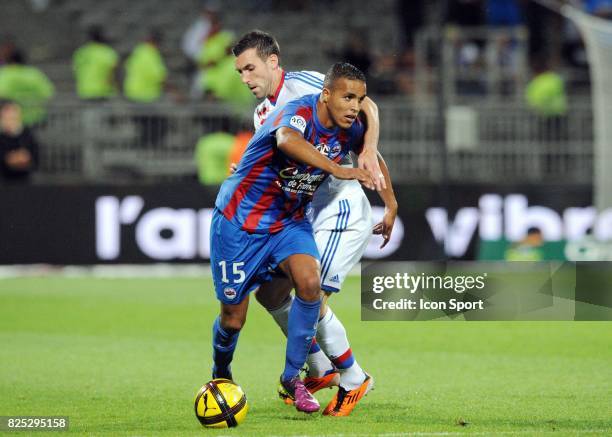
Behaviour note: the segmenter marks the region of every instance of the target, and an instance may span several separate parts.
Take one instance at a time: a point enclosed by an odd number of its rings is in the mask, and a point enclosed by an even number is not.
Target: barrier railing
[[[189,177],[195,175],[194,146],[201,135],[218,131],[236,132],[241,126],[249,126],[249,114],[238,115],[230,108],[215,104],[188,105],[168,104],[141,106],[120,103],[84,104],[76,103],[55,103],[49,107],[47,119],[35,130],[41,146],[41,163],[37,180],[43,182],[84,180],[109,182]],[[446,127],[448,174],[451,180],[493,182],[506,181],[529,182],[591,182],[593,150],[592,113],[588,102],[573,102],[568,113],[562,117],[547,118],[535,115],[519,103],[502,104],[493,102],[480,101],[475,104],[449,107],[446,116]],[[440,142],[442,132],[434,103],[389,100],[378,102],[381,122],[380,148],[390,168],[394,180],[436,182],[442,177]]]

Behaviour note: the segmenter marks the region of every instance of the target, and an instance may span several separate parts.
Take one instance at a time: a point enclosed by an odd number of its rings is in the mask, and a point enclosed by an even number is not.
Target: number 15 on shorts
[[[238,284],[244,282],[246,277],[245,272],[241,269],[245,263],[243,262],[237,262],[231,263],[231,274],[233,275],[232,280],[228,279],[228,263],[224,260],[217,263],[221,267],[222,275],[222,283],[230,283]]]

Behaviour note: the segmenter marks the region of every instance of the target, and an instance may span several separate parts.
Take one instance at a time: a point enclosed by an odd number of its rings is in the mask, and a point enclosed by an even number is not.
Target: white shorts
[[[316,243],[319,251],[321,262],[321,287],[323,291],[332,292],[338,292],[348,273],[360,260],[368,244],[372,231],[371,206],[359,183],[355,181],[339,181],[335,180],[330,183],[333,188],[329,189],[330,184],[320,187],[316,193],[312,205],[312,210],[309,215],[313,226]]]

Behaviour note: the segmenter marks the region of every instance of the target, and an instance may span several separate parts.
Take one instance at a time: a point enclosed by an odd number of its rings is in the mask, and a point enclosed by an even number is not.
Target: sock
[[[313,338],[307,360],[308,368],[308,377],[315,377],[319,378],[324,376],[334,370],[334,366],[330,360],[321,349],[315,338]]]
[[[340,372],[340,385],[347,390],[357,389],[364,381],[366,376],[362,369],[354,358],[348,340],[344,326],[334,314],[329,306],[325,315],[319,322],[317,333],[317,341],[321,348]]]
[[[294,299],[292,295],[289,295],[287,299],[281,305],[281,306],[273,310],[268,310],[268,311],[276,322],[282,331],[285,336],[287,336],[288,327],[288,323],[289,313]]]
[[[214,364],[213,369],[213,373],[214,377],[222,377],[231,378],[231,369],[230,364],[233,358],[233,354],[236,347],[240,331],[239,330],[227,329],[222,328],[220,322],[220,316],[217,316],[213,325],[213,360]]]
[[[308,377],[322,377],[335,368],[316,342],[316,339],[313,338],[312,344],[308,356],[306,363],[308,364]],[[284,334],[287,335],[289,312],[294,298],[290,295],[286,301],[279,307],[273,310],[268,310]]]
[[[316,333],[318,317],[321,303],[320,298],[313,302],[307,302],[296,296],[293,301],[289,314],[285,369],[282,375],[282,380],[286,381],[297,376],[300,370],[306,361],[313,339]]]

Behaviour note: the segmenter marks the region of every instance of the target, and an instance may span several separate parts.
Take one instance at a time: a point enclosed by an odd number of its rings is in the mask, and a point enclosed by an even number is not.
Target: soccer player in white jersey
[[[342,416],[349,415],[355,405],[373,386],[373,378],[364,372],[353,356],[344,326],[327,305],[327,300],[332,293],[338,292],[349,271],[360,259],[372,233],[370,204],[358,181],[341,181],[330,176],[315,192],[310,218],[315,232],[315,238],[321,257],[321,287],[324,293],[316,338],[313,342],[308,359],[308,374],[304,381],[307,388],[313,393],[323,388],[338,385],[338,392],[324,411],[325,415]],[[260,31],[253,31],[244,35],[232,49],[236,59],[235,64],[243,82],[257,98],[265,98],[254,111],[254,123],[256,131],[269,116],[289,102],[305,95],[321,93],[324,75],[312,71],[284,72],[279,63],[280,51],[277,41],[270,35]],[[362,106],[368,128],[365,135],[363,151],[360,155],[360,164],[375,175],[376,185],[367,188],[377,188],[386,206],[384,218],[374,229],[374,233],[383,234],[383,247],[389,240],[397,212],[397,204],[392,190],[387,167],[377,151],[379,122],[377,106],[367,97]],[[257,291],[256,298],[270,313],[286,335],[288,315],[293,299],[290,293],[292,286],[289,279],[279,279],[264,285]],[[353,166],[350,159],[342,165]]]

